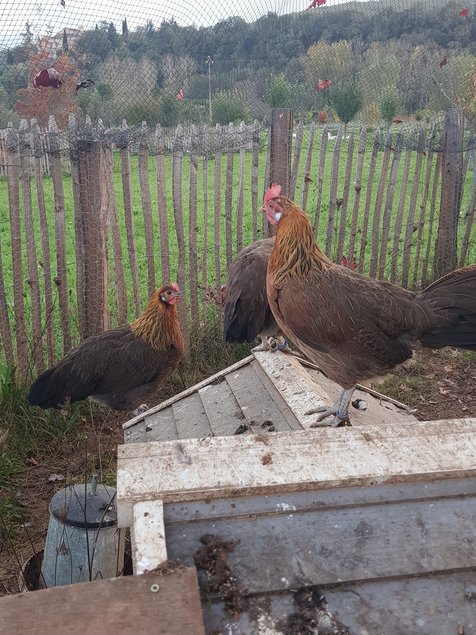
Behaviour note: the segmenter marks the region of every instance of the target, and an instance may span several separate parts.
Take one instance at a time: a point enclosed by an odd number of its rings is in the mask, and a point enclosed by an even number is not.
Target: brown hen
[[[158,389],[177,367],[183,355],[184,345],[176,308],[179,296],[179,286],[175,284],[162,286],[151,296],[144,312],[132,323],[88,338],[63,358],[58,364],[42,373],[31,386],[28,397],[29,403],[44,408],[59,408],[68,401],[72,403],[89,397],[115,410],[132,410],[155,396]]]
[[[329,378],[342,386],[343,391],[337,404],[329,408],[316,409],[320,414],[315,425],[330,425],[322,421],[331,416],[330,424],[335,426],[349,420],[348,409],[356,384],[385,373],[412,356],[412,349],[418,341],[424,346],[434,348],[449,346],[476,351],[476,264],[450,273],[416,294],[389,283],[369,278],[333,263],[321,250],[315,240],[312,228],[305,213],[290,200],[282,195],[280,185],[273,185],[266,193],[263,208],[271,224],[278,224],[274,249],[270,258],[267,277],[267,293],[270,306],[280,328]]]

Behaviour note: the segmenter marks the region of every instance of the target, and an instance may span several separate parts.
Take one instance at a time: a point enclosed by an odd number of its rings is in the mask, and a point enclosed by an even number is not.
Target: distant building
[[[73,49],[77,41],[83,33],[83,29],[68,27],[63,29],[53,36],[49,37],[43,37],[39,42],[39,46],[50,51],[52,55],[59,54],[63,49],[63,39],[64,31],[66,31],[66,35],[68,42],[68,46]]]

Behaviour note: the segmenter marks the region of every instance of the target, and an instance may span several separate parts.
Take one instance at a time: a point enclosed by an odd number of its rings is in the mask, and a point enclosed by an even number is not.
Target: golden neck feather
[[[184,347],[184,341],[179,322],[176,305],[167,305],[161,301],[154,298],[149,303],[146,309],[136,320],[131,323],[130,327],[133,333],[144,340],[152,347],[160,351],[169,349],[173,346],[183,353]]]
[[[275,246],[270,258],[269,269],[275,272],[275,281],[285,277],[304,277],[312,270],[324,271],[330,268],[333,264],[316,243],[313,231],[306,214],[293,203],[284,199],[284,214],[277,229]]]

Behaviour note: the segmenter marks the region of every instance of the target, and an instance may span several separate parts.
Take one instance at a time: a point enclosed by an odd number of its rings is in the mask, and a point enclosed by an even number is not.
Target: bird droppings
[[[239,619],[241,612],[247,609],[247,599],[237,583],[235,578],[232,574],[228,561],[229,555],[240,541],[224,541],[219,537],[212,534],[204,534],[199,538],[202,545],[194,554],[194,562],[198,570],[199,584],[203,602],[210,602],[210,595],[216,595],[224,601],[225,615],[235,622]]]
[[[261,458],[261,462],[263,465],[267,465],[273,463],[272,455],[268,453],[268,454],[263,455]]]
[[[236,429],[234,433],[234,435],[237,435],[242,434],[249,430],[250,428],[248,424],[246,423],[241,423]]]
[[[310,586],[299,590],[294,593],[293,600],[297,607],[297,611],[290,614],[276,625],[284,635],[352,635],[349,629],[344,625],[328,610],[326,599],[317,586]]]
[[[269,441],[269,436],[264,434],[259,434],[255,436],[255,441],[263,443],[265,445],[269,445],[270,439]]]
[[[354,408],[359,410],[363,410],[363,411],[368,409],[368,405],[366,401],[362,399],[356,399],[351,402],[351,404]]]
[[[267,429],[268,432],[272,432],[276,431],[276,429],[274,423],[270,420],[266,420],[261,424],[261,428],[266,429]]]

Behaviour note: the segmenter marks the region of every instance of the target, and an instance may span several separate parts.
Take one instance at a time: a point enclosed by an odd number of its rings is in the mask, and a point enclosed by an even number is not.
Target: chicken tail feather
[[[448,346],[476,351],[476,264],[455,271],[437,280],[419,294],[420,298],[432,307],[433,313],[438,317],[434,328],[423,333],[420,340],[424,346],[432,348],[440,348]]]
[[[54,367],[43,372],[32,384],[28,396],[28,402],[33,406],[38,406],[44,409],[51,408],[59,408],[65,403],[67,396],[64,383],[58,380],[54,372],[58,369]]]

